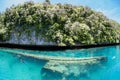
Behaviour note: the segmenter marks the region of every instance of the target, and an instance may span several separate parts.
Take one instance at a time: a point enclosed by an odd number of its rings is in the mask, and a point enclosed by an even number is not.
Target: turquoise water
[[[83,58],[89,57],[106,56],[107,58],[107,60],[106,61],[102,61],[99,63],[94,65],[84,66],[85,67],[78,65],[80,64],[74,64],[76,65],[71,64],[68,66],[66,67],[70,67],[70,71],[77,74],[78,73],[80,72],[79,76],[73,77],[73,75],[72,74],[66,78],[59,79],[58,76],[60,74],[55,74],[48,72],[47,74],[50,76],[43,76],[46,74],[42,74],[42,69],[46,64],[47,62],[23,57],[22,59],[17,56],[13,55],[8,52],[6,52],[4,51],[8,49],[2,48],[0,48],[0,80],[107,80],[119,80],[120,78],[120,46],[118,45],[119,46],[102,47],[98,48],[84,49],[76,50],[72,50],[54,51],[37,51],[27,50],[13,49],[9,49],[7,50],[11,50],[15,52],[21,52],[25,54],[32,54],[50,56],[62,57]]]

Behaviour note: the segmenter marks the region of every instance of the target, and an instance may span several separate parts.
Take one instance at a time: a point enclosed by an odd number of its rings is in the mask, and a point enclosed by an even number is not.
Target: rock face
[[[37,45],[35,44],[40,45],[54,45],[56,44],[52,42],[48,42],[43,39],[41,35],[40,34],[37,38],[35,35],[35,31],[34,31],[30,33],[28,37],[26,33],[22,33],[19,37],[17,34],[13,33],[11,35],[10,39],[7,41],[5,42],[9,43],[20,44],[26,44]]]
[[[43,79],[41,80],[80,80],[81,77],[81,80],[84,76],[84,78],[88,78],[89,80],[89,75],[92,70],[96,68],[100,68],[101,67],[100,65],[102,64],[101,61],[105,61],[107,59],[105,58],[97,59],[97,58],[95,59],[87,59],[89,60],[84,59],[80,61],[58,61],[52,60],[50,61],[43,67],[41,72],[42,76]],[[93,65],[95,66],[93,69]]]

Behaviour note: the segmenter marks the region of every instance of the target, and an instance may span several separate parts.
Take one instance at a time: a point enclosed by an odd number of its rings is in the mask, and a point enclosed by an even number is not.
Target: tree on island
[[[50,0],[45,0],[46,3],[50,4]]]
[[[75,45],[81,45],[96,44],[115,43],[120,43],[120,24],[113,20],[109,19],[100,12],[95,12],[97,11],[92,10],[88,7],[80,6],[75,6],[68,4],[50,4],[46,6],[43,2],[43,4],[39,3],[28,2],[17,6],[13,6],[7,9],[4,13],[0,14],[0,41],[8,41],[12,35],[14,33],[19,39],[22,35],[26,35],[28,38],[32,38],[31,37],[32,32],[36,32],[34,34],[37,40],[40,35],[44,40],[45,41],[50,42],[54,42],[55,44],[60,46]],[[46,2],[51,2],[48,0],[46,0]]]

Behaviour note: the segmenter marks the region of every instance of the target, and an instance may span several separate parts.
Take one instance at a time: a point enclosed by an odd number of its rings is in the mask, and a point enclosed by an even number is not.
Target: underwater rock
[[[41,71],[42,77],[43,79],[41,80],[78,80],[83,77],[85,78],[89,78],[90,71],[94,69],[96,68],[95,67],[93,69],[93,65],[94,67],[95,65],[97,69],[99,67],[101,67],[101,61],[106,60],[106,58],[103,59],[103,57],[98,57],[102,59],[100,60],[99,58],[99,61],[96,57],[96,59],[86,59],[88,60],[84,59],[79,61],[59,61],[51,60],[43,67]]]

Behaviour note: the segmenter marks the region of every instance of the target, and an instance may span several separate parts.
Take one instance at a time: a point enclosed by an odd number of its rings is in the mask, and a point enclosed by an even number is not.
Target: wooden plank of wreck
[[[78,62],[83,61],[81,62],[86,61],[84,62],[92,60],[97,60],[102,61],[100,60],[104,60],[108,59],[104,56],[92,57],[81,58],[77,58],[73,57],[75,58],[71,57],[60,57],[54,56],[56,57],[52,56],[39,55],[28,53],[17,52],[15,51],[9,50],[5,50],[6,52],[19,56],[23,57],[22,56],[30,58],[34,58],[40,60],[44,60],[48,61],[53,60],[61,62],[61,61],[64,62],[62,61],[67,61],[71,62],[74,61],[72,62],[78,61],[76,62],[80,61]]]

